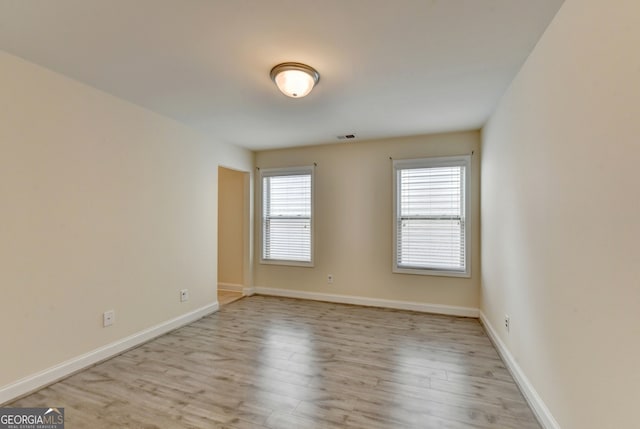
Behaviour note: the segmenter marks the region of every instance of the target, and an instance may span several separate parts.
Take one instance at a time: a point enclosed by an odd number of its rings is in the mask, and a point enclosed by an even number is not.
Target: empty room
[[[205,428],[256,429],[313,428],[630,429],[640,427],[636,409],[640,401],[640,181],[634,173],[640,159],[640,2],[636,0],[238,0],[0,0],[0,429]]]

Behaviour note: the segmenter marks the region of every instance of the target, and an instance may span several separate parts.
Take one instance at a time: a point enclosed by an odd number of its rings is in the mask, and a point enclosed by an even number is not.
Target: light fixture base
[[[299,98],[306,96],[314,87],[319,81],[320,77],[319,73],[313,68],[305,64],[296,62],[286,62],[277,65],[272,68],[270,72],[270,76],[281,92],[288,97]]]

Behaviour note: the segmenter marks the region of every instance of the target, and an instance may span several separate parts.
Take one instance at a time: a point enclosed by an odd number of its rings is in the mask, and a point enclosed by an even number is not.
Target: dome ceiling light
[[[320,77],[318,72],[313,68],[305,64],[293,62],[280,63],[271,69],[270,76],[277,86],[280,91],[287,96],[293,98],[300,98],[308,95],[318,82]]]

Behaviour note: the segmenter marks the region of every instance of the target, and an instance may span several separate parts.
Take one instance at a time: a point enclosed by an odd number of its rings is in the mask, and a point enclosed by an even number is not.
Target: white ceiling
[[[177,120],[204,133],[215,141],[231,142],[254,150],[335,142],[338,135],[355,133],[358,140],[480,128],[561,5],[561,0],[107,0],[0,0],[0,47],[6,51]],[[280,94],[268,75],[273,65],[287,61],[304,62],[316,68],[322,76],[316,89],[305,99],[291,99]]]

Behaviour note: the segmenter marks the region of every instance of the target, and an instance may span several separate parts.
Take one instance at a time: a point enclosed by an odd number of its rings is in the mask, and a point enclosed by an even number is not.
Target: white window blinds
[[[449,157],[418,160],[396,161],[394,165],[396,186],[395,211],[395,271],[417,272],[460,275],[469,275],[467,244],[468,240],[467,203],[467,178],[469,167],[469,157]]]
[[[279,170],[268,170],[262,173],[262,261],[289,261],[301,263],[312,263],[312,182],[313,168],[305,169]]]

